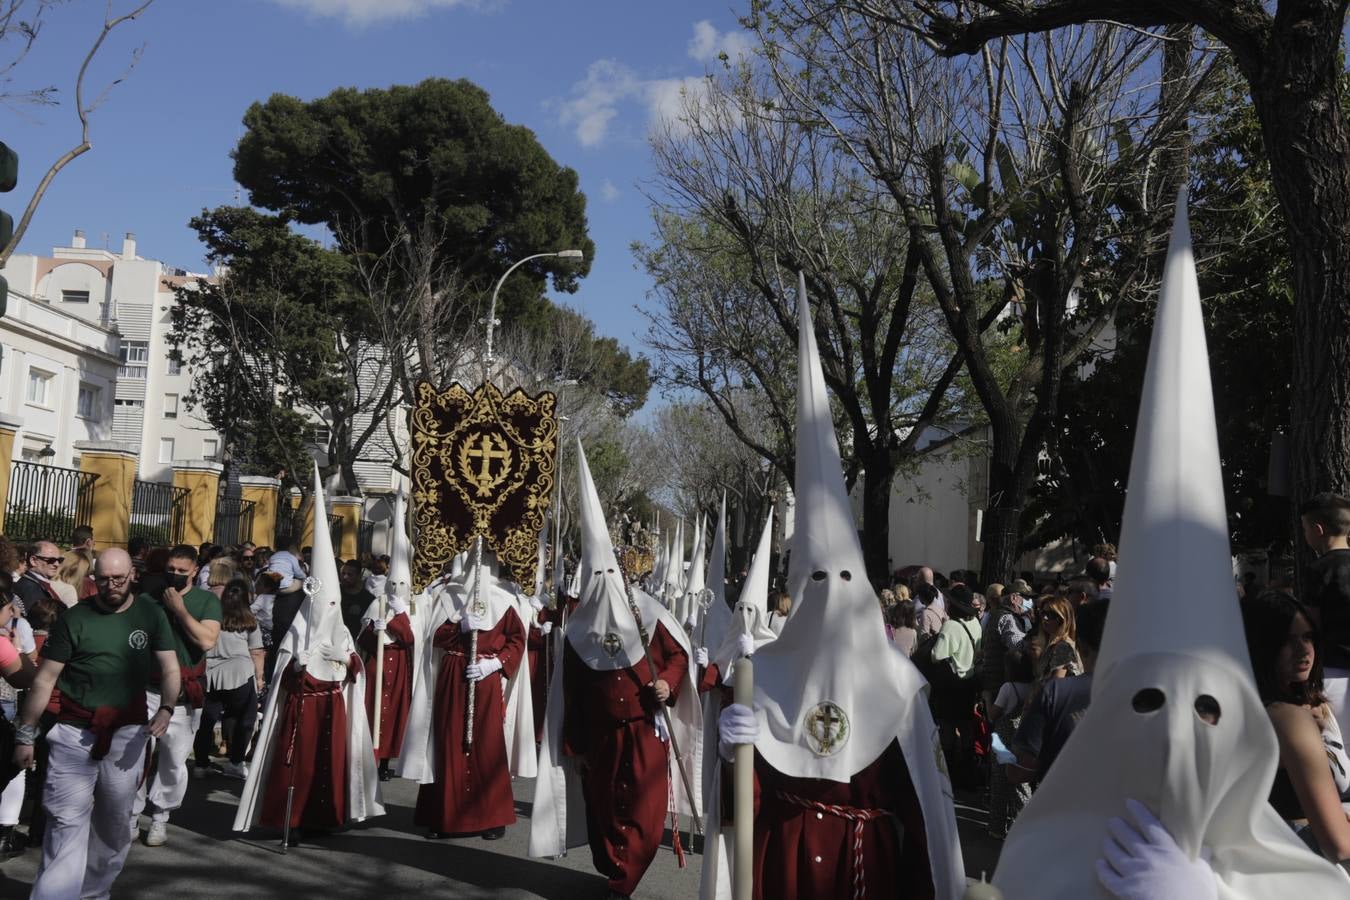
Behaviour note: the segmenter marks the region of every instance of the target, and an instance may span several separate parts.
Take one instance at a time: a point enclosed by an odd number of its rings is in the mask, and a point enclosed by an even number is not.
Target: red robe
[[[564,697],[563,754],[583,757],[587,768],[582,777],[589,841],[595,868],[609,879],[609,890],[631,896],[659,849],[668,805],[668,745],[656,736],[653,721],[654,697],[647,686],[652,680],[645,658],[630,668],[604,671],[590,669],[567,643],[564,664]],[[670,685],[672,706],[685,677],[689,657],[661,623],[657,624],[649,646],[657,677]]]
[[[532,694],[532,709],[536,739],[536,743],[542,740],[547,697],[548,638],[544,636],[540,627],[532,625],[528,631],[527,645],[528,655],[528,668]],[[542,621],[545,610],[540,612],[539,617]]]
[[[343,695],[344,682],[318,680],[307,671],[301,675],[288,665],[280,679],[286,692],[285,705],[278,718],[274,748],[265,786],[259,825],[283,828],[289,787],[295,785],[290,820],[291,828],[331,829],[343,825],[347,818],[348,776],[348,720]],[[349,680],[359,661],[354,655],[349,662]]]
[[[822,779],[795,778],[781,774],[756,753],[756,809],[754,833],[755,897],[759,900],[793,897],[799,900],[832,900],[856,896],[855,822],[830,811],[809,806],[814,803],[857,810],[885,811],[890,814],[874,818],[862,825],[862,880],[867,896],[916,900],[933,900],[934,894],[922,810],[898,743],[892,742],[879,758],[845,784]],[[723,790],[723,810],[731,810],[730,790]],[[731,785],[731,766],[724,767],[723,786]]]
[[[399,613],[388,622],[386,632],[391,642],[384,646],[382,703],[379,740],[374,756],[380,761],[397,758],[400,754],[408,722],[412,690],[414,637],[407,613]],[[375,653],[376,643],[375,631],[367,625],[358,635],[358,644],[365,658],[365,705],[373,735],[376,673]]]
[[[478,632],[477,649],[479,657],[497,657],[504,668],[479,681],[475,689],[474,740],[468,752],[464,747],[468,682],[463,675],[469,663],[470,638],[457,623],[445,622],[434,631],[434,647],[445,652],[439,667],[433,704],[436,782],[420,786],[413,822],[435,831],[453,834],[472,834],[516,822],[504,730],[505,713],[504,680],[514,676],[525,655],[525,630],[514,609],[507,611],[492,630]]]

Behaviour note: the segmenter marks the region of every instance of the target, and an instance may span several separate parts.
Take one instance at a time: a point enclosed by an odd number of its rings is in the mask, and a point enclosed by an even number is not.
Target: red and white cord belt
[[[853,852],[851,862],[852,872],[853,896],[854,900],[864,900],[866,895],[865,880],[865,866],[863,837],[866,824],[878,818],[893,816],[890,810],[860,808],[829,804],[813,801],[782,791],[776,791],[778,798],[794,806],[853,822]]]

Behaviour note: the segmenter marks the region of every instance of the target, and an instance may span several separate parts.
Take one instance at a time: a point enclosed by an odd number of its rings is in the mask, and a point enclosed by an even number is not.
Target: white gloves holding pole
[[[499,659],[491,657],[484,657],[466,667],[465,674],[466,678],[472,681],[482,680],[495,672],[500,671],[503,667]]]
[[[719,755],[729,763],[733,758],[735,745],[754,744],[759,734],[759,725],[752,707],[738,703],[734,703],[725,707],[719,717]]]
[[[699,647],[695,652],[695,661],[698,666],[705,667],[709,665],[709,655],[707,649],[703,647]]]
[[[1112,819],[1108,824],[1109,833],[1103,843],[1103,856],[1096,865],[1099,882],[1119,900],[1167,900],[1184,897],[1190,900],[1218,900],[1218,882],[1208,862],[1208,851],[1202,852],[1199,859],[1191,859],[1182,851],[1166,828],[1145,805],[1132,799],[1126,801],[1128,817]]]

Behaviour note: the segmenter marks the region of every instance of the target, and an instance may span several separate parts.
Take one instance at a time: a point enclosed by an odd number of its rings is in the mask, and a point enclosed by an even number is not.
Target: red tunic
[[[840,814],[856,815],[858,811],[886,812],[862,824],[862,884],[868,897],[931,900],[934,896],[922,810],[897,741],[890,744],[880,757],[845,784],[822,779],[793,778],[780,773],[756,753],[756,810],[754,834],[755,897],[764,900],[791,897],[801,900],[833,900],[858,896],[856,821]],[[724,768],[723,785],[731,784],[731,766]],[[723,792],[724,809],[730,809],[729,791]],[[834,807],[834,811],[813,807],[812,803]]]
[[[348,722],[343,693],[344,682],[318,680],[307,672],[300,674],[288,665],[280,681],[286,692],[285,704],[276,724],[275,743],[264,792],[259,824],[279,828],[283,827],[289,786],[295,785],[291,814],[291,827],[326,829],[344,825],[347,815],[348,781]],[[359,662],[354,655],[350,661],[350,673]]]
[[[434,647],[445,652],[439,667],[433,709],[436,762],[436,781],[420,786],[414,817],[415,824],[450,834],[470,834],[516,822],[504,730],[505,713],[504,680],[517,672],[525,653],[525,631],[514,609],[507,611],[492,630],[478,632],[477,647],[479,657],[497,657],[504,668],[479,681],[475,689],[474,740],[468,752],[464,747],[468,682],[463,675],[469,663],[470,637],[457,623],[444,622],[434,633]]]
[[[411,624],[406,613],[400,613],[388,622],[386,630],[391,642],[384,646],[381,707],[380,739],[374,753],[377,760],[387,760],[399,757],[408,721],[412,689],[412,656],[414,641]],[[376,644],[375,631],[367,626],[360,632],[358,644],[365,658],[365,677],[366,681],[365,704],[367,714],[373,733],[376,672],[375,653]]]
[[[698,682],[698,691],[700,695],[705,694],[721,684],[721,676],[719,666],[715,663],[710,663],[707,667],[703,667],[701,675]]]
[[[532,695],[532,709],[536,742],[542,741],[544,720],[547,699],[548,641],[538,626],[530,626],[528,633],[527,645],[528,653],[528,666]]]
[[[584,757],[586,769],[581,781],[586,804],[589,841],[595,868],[609,879],[610,891],[631,896],[659,849],[669,798],[667,744],[656,737],[653,721],[655,700],[647,686],[651,680],[645,658],[630,668],[604,671],[589,668],[567,643],[564,664],[564,754]],[[689,659],[675,639],[658,622],[649,645],[657,676],[670,686],[673,705],[686,673]]]

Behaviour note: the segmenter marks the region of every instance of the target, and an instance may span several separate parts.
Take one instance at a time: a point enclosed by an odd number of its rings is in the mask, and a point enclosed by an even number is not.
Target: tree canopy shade
[[[522,267],[503,287],[498,306],[503,322],[539,320],[546,308],[543,291],[548,277],[557,291],[574,292],[594,255],[576,171],[556,164],[529,129],[507,123],[491,106],[487,92],[466,80],[428,79],[416,85],[359,91],[346,87],[309,103],[280,93],[250,107],[243,118],[247,131],[234,152],[236,180],[248,190],[253,203],[300,222],[328,226],[343,252],[379,256],[420,246],[451,265],[458,282],[471,292],[486,293],[513,262],[535,252],[574,248],[584,251],[581,263],[544,258]]]

